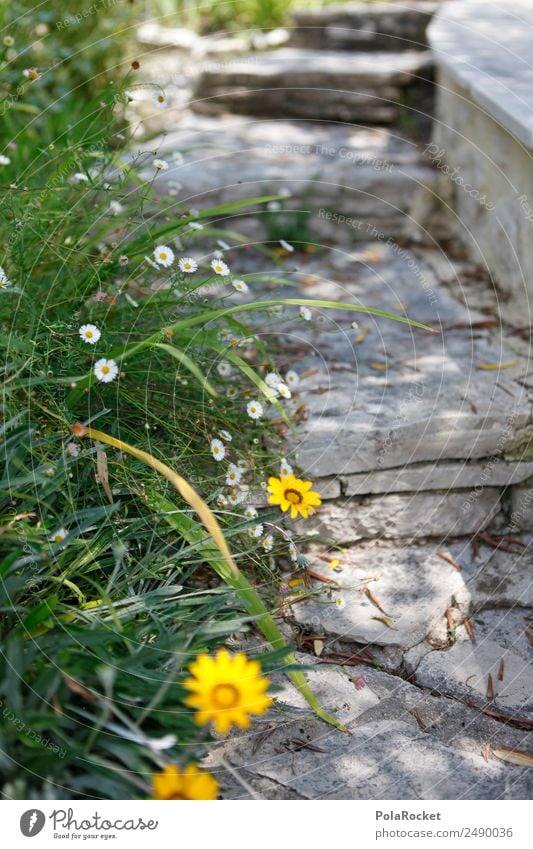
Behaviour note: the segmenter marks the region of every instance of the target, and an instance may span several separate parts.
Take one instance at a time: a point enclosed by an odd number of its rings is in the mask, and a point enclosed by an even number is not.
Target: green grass
[[[191,660],[228,642],[235,645],[259,629],[275,649],[260,654],[264,670],[284,666],[318,715],[331,722],[312,697],[267,612],[277,606],[278,563],[289,569],[289,539],[278,514],[265,510],[260,519],[275,536],[271,553],[249,533],[252,522],[225,481],[228,459],[248,464],[243,480],[254,492],[278,469],[283,441],[268,415],[253,422],[246,413],[247,401],[257,399],[290,425],[288,414],[263,381],[273,362],[258,336],[268,315],[271,330],[278,319],[269,313],[283,304],[294,317],[303,299],[281,299],[270,266],[279,260],[267,251],[270,273],[246,278],[266,292],[265,299],[235,304],[234,290],[208,266],[220,237],[240,246],[246,240],[228,228],[243,203],[229,204],[196,214],[170,195],[160,197],[152,168],[146,180],[140,176],[142,162],[127,159],[126,90],[136,75],[126,60],[121,17],[115,25],[110,64],[103,64],[97,18],[82,28],[76,51],[77,29],[57,30],[51,17],[39,37],[39,63],[29,46],[52,9],[47,2],[35,18],[9,8],[16,47],[0,46],[3,73],[0,213],[1,265],[11,285],[0,288],[0,343],[3,365],[0,492],[0,789],[6,798],[145,798],[151,795],[151,775],[170,762],[181,767],[200,760],[211,739],[184,704],[183,680]],[[241,578],[226,575],[202,514],[141,451],[188,480],[215,514]],[[183,257],[201,249],[200,268],[192,276],[145,260],[161,242]],[[68,35],[71,53],[57,70],[19,88],[25,67],[47,68]],[[110,384],[96,380],[93,363],[102,357],[115,359],[121,374]],[[215,463],[209,444],[223,429],[232,435],[225,463]],[[79,327],[91,322],[103,333],[94,347],[81,341]],[[77,439],[71,430],[77,421],[102,432],[99,440]],[[362,307],[321,301],[317,305],[359,312]],[[221,375],[217,367],[224,360],[232,366],[231,379]],[[247,202],[265,208],[271,196]],[[86,35],[94,30],[94,50]],[[204,230],[189,227],[201,220]]]

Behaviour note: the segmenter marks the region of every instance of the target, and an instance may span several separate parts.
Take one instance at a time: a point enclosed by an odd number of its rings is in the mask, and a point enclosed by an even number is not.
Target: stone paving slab
[[[223,64],[205,65],[195,87],[192,106],[196,111],[212,114],[228,111],[256,115],[327,119],[375,123],[391,123],[398,117],[402,89],[408,86],[425,84],[431,67],[431,55],[426,51],[348,53],[341,51],[320,51],[291,48],[281,48],[264,54],[252,54]]]
[[[298,624],[326,637],[364,645],[395,646],[408,649],[424,640],[436,619],[442,619],[455,594],[461,593],[465,585],[464,576],[439,557],[434,546],[405,546],[397,545],[392,548],[352,548],[339,555],[343,565],[342,572],[330,574],[323,565],[321,571],[338,582],[339,589],[331,590],[331,599],[340,597],[346,606],[339,608],[323,591],[317,597],[293,604],[292,613]],[[384,610],[379,609],[365,593],[366,586]],[[322,590],[324,585],[315,584]]]
[[[470,539],[449,544],[445,548],[462,568],[467,588],[467,601],[468,607],[464,610],[483,611],[487,608],[526,608],[533,605],[533,569],[532,565],[533,555],[527,536],[522,536],[527,545],[521,550],[515,546],[517,553],[491,548],[482,544],[474,557]],[[506,547],[506,541],[502,540],[502,546]]]
[[[481,486],[503,487],[508,485],[520,483],[533,475],[533,462],[507,463],[501,460],[493,459],[485,462],[440,462],[436,464],[417,464],[406,467],[381,471],[372,471],[365,474],[348,476],[342,479],[342,490],[345,496],[352,496],[398,492],[415,492],[431,490],[467,489],[477,489]]]
[[[301,424],[292,445],[300,466],[315,477],[377,472],[420,463],[434,463],[497,457],[511,451],[531,419],[530,392],[516,379],[530,370],[528,359],[506,349],[504,331],[484,327],[487,316],[477,312],[476,305],[456,302],[419,255],[415,258],[408,249],[383,243],[359,250],[334,250],[325,258],[302,261],[294,278],[304,296],[370,305],[386,310],[403,309],[410,316],[440,330],[434,334],[364,315],[357,316],[359,330],[350,332],[348,316],[340,311],[316,310],[315,321],[301,325],[293,332],[299,346],[299,368],[304,375],[299,391],[309,410],[308,421]],[[521,459],[526,447],[514,460]]]
[[[291,44],[295,46],[319,49],[349,49],[382,50],[421,49],[426,46],[425,32],[432,15],[438,7],[438,3],[410,1],[409,3],[374,2],[370,4],[358,2],[328,5],[323,8],[295,10],[292,16],[296,26],[290,30]]]
[[[525,625],[533,616],[533,611],[485,611],[471,619],[476,641],[471,640],[465,628],[461,626],[456,630],[456,642],[447,650],[430,652],[422,659],[416,671],[416,678],[419,685],[430,688],[444,695],[462,699],[471,699],[477,704],[490,704],[490,708],[503,713],[527,719],[533,717],[533,669],[531,665],[531,648],[525,636]],[[490,698],[489,673],[492,678],[494,698]]]
[[[346,696],[354,705],[363,705],[365,690],[370,690],[370,705],[363,711],[355,708],[356,717],[350,724],[351,736],[332,729],[310,716],[308,709],[295,716],[275,709],[256,723],[250,732],[236,735],[214,747],[205,764],[224,778],[227,798],[250,798],[250,787],[261,798],[288,798],[321,799],[325,798],[352,799],[528,798],[532,788],[532,771],[500,762],[489,754],[486,762],[482,749],[504,747],[528,750],[528,733],[490,718],[453,700],[435,697],[398,678],[368,667],[359,666],[345,671],[329,666],[318,666],[319,672],[310,671],[310,679],[316,688],[316,675],[320,673],[323,681],[316,691],[320,699],[338,687],[338,677],[344,675],[352,688]],[[219,755],[232,766],[232,780],[228,785],[224,768],[220,766]],[[352,682],[362,678],[364,687],[358,690]]]
[[[169,135],[162,139],[157,151],[163,158],[175,150],[182,152],[185,161],[158,176],[157,185],[163,192],[170,182],[178,185],[177,198],[197,209],[281,191],[286,196],[281,206],[289,210],[308,209],[307,220],[310,232],[321,240],[332,237],[350,241],[372,238],[371,230],[397,238],[412,236],[427,240],[427,227],[444,239],[450,232],[451,222],[444,209],[450,187],[435,168],[421,161],[415,144],[392,131],[314,122],[251,119],[232,115],[219,119],[189,114],[184,116]],[[149,157],[146,176],[154,170]],[[325,213],[335,212],[335,220]],[[417,210],[424,210],[419,219]]]
[[[485,529],[490,523],[493,528],[503,527],[505,520],[502,514],[502,495],[499,489],[486,487],[479,494],[472,490],[460,490],[444,492],[418,492],[407,494],[400,493],[360,498],[353,497],[325,504],[314,518],[297,524],[298,531],[311,537],[316,534],[323,540],[345,544],[371,538],[392,539],[417,539],[431,537],[445,538],[474,534]]]

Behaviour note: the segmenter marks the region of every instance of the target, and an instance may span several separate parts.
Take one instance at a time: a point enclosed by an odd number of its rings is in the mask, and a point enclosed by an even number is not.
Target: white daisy
[[[270,211],[276,211],[280,209],[281,209],[281,203],[278,201],[271,201],[267,203],[267,209]]]
[[[0,165],[6,165],[10,164],[11,161],[10,158],[4,155],[0,155]]]
[[[59,543],[63,541],[67,536],[67,531],[63,528],[59,528],[50,536],[49,540],[50,542]]]
[[[185,273],[191,273],[195,272],[198,268],[198,263],[192,258],[188,257],[184,257],[179,259],[179,263],[178,264],[181,271]]]
[[[219,432],[219,436],[225,441],[230,442],[232,441],[232,435],[226,430],[220,430]]]
[[[265,377],[265,382],[268,386],[272,388],[276,388],[282,382],[280,377],[277,373],[273,372],[269,372]]]
[[[239,504],[244,500],[245,496],[245,492],[240,490],[232,489],[228,494],[227,499],[229,504],[233,506],[237,506]]]
[[[295,250],[293,246],[286,241],[282,239],[279,243],[281,247],[282,247],[287,251],[291,253]]]
[[[248,416],[252,419],[259,419],[263,414],[263,408],[260,402],[256,401],[250,401],[247,405],[246,409]]]
[[[237,397],[238,393],[237,387],[231,386],[227,388],[227,395],[228,399],[233,399]]]
[[[288,476],[292,474],[293,474],[293,467],[287,462],[285,458],[282,458],[282,460],[280,466],[280,475],[284,476]]]
[[[3,268],[0,265],[0,289],[8,288],[11,284],[11,282],[5,273]]]
[[[289,387],[294,388],[299,385],[299,377],[297,373],[293,370],[289,370],[285,376],[285,382]]]
[[[179,165],[183,164],[184,160],[184,158],[180,151],[176,151],[172,153],[172,158],[174,163],[178,165]]]
[[[242,459],[241,459],[237,461],[237,464],[239,468],[243,474],[248,472],[249,470],[250,472],[250,465],[246,460]]]
[[[355,330],[359,329],[359,325],[356,321],[352,321],[354,322],[351,322],[351,328]]]
[[[210,447],[213,458],[218,462],[224,459],[226,453],[226,449],[224,445],[220,439],[215,438],[210,441]]]
[[[230,271],[227,265],[223,261],[218,259],[214,259],[211,263],[211,267],[216,274],[221,276],[225,276],[229,275]]]
[[[339,596],[338,596],[334,598],[334,602],[337,608],[341,609],[345,608],[346,604],[345,600]]]
[[[292,397],[289,389],[285,384],[281,383],[280,383],[277,388],[278,393],[284,398],[286,399],[290,399]]]
[[[218,363],[216,368],[219,375],[223,377],[227,377],[231,375],[232,371],[230,364],[224,361]]]
[[[81,172],[77,172],[72,175],[72,182],[77,183],[83,183],[81,182],[88,183],[89,181],[89,177],[85,174]]]
[[[235,289],[236,291],[244,293],[249,291],[249,289],[245,281],[238,279],[236,279],[232,281],[232,285]]]
[[[199,231],[204,229],[204,225],[198,222],[190,222],[189,224],[189,228],[195,230]]]
[[[312,315],[311,310],[307,307],[302,305],[299,309],[299,315],[304,319],[309,322],[312,318]]]
[[[66,450],[70,457],[76,458],[79,456],[80,452],[79,446],[76,443],[72,442],[67,444],[66,449]]]
[[[241,471],[236,464],[230,463],[227,470],[226,479],[226,484],[229,486],[235,486],[240,482],[242,475]]]
[[[22,73],[26,78],[32,80],[30,81],[35,81],[41,78],[41,75],[35,67],[31,67],[23,70]]]
[[[298,559],[298,552],[296,547],[293,542],[290,542],[288,547],[289,553],[290,558],[292,562],[296,562]]]
[[[160,171],[164,171],[168,170],[169,166],[167,162],[165,160],[161,159],[154,159],[153,161],[153,165],[155,169]]]
[[[256,523],[249,528],[249,532],[251,536],[258,539],[262,536],[264,531],[264,527],[262,523]],[[269,550],[271,549],[266,549]]]
[[[160,92],[154,94],[152,98],[153,102],[160,109],[165,109],[168,105],[168,101],[164,93]]]
[[[97,379],[102,382],[107,383],[112,382],[118,375],[119,371],[117,363],[111,359],[101,358],[94,365],[93,371]]]
[[[6,35],[5,37],[4,35],[3,42],[4,46],[9,47],[14,46],[12,45],[16,42],[15,41],[14,37],[10,35]]]
[[[112,214],[116,216],[123,212],[124,208],[122,204],[116,200],[112,200],[109,205],[109,209]]]
[[[273,547],[274,539],[272,534],[267,534],[262,541],[262,545],[263,547],[266,552],[270,552],[271,551]]]
[[[245,509],[244,514],[246,517],[252,519],[252,518],[256,518],[258,514],[258,512],[255,507],[254,507],[250,505]]]
[[[82,340],[88,344],[93,345],[97,343],[101,336],[101,332],[95,325],[91,324],[85,324],[80,327],[78,332]]]
[[[156,262],[160,265],[166,268],[172,266],[174,259],[174,253],[171,248],[165,245],[158,245],[154,250],[153,254]]]

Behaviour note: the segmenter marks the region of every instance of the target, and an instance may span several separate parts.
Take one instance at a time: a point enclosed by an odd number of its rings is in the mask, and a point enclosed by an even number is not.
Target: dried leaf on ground
[[[494,749],[492,751],[493,755],[501,760],[514,765],[526,767],[533,767],[533,754],[504,748]]]

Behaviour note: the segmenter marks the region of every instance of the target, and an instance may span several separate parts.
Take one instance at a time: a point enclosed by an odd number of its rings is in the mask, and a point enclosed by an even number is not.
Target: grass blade
[[[197,528],[193,529],[191,525],[192,520],[184,514],[173,513],[174,521],[180,524],[179,530],[187,540],[201,545],[206,560],[225,582],[233,587],[251,615],[256,618],[258,627],[274,648],[279,649],[288,645],[260,597],[243,574],[239,570],[233,559],[221,528],[214,514],[206,503],[189,483],[165,464],[150,454],[103,432],[91,428],[78,425],[77,432],[82,432],[93,440],[107,444],[140,460],[164,476],[176,489],[188,504],[194,509],[211,538],[212,542],[206,536],[204,544]],[[302,672],[292,671],[289,676],[317,716],[329,724],[341,730],[346,731],[340,722],[323,709],[313,694]],[[292,654],[288,654],[287,659],[289,663],[296,664],[296,660]]]

